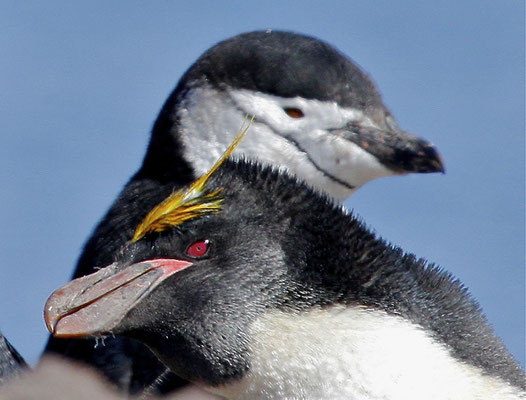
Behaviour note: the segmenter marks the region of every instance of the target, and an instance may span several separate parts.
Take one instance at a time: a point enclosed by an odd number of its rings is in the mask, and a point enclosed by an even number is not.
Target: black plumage
[[[365,125],[359,120],[346,122],[344,127],[336,125],[326,131],[354,144],[357,148],[366,149],[392,174],[412,172],[432,172],[443,171],[443,165],[437,152],[430,143],[409,135],[398,128],[369,77],[358,67],[328,44],[306,36],[284,32],[252,32],[234,37],[215,46],[203,54],[185,74],[162,108],[153,128],[149,145],[141,167],[132,177],[87,241],[77,264],[73,277],[84,276],[113,261],[116,253],[131,237],[134,229],[149,209],[176,188],[189,183],[200,173],[189,155],[194,149],[184,141],[189,137],[201,135],[203,131],[185,127],[182,115],[188,111],[205,107],[191,96],[197,88],[206,87],[223,94],[234,88],[290,99],[302,98],[319,100],[356,110],[368,121]],[[94,365],[122,389],[135,393],[153,384],[165,369],[142,345],[121,339],[106,341],[105,346],[96,347],[94,342],[56,339],[51,338],[45,352],[56,353]],[[314,170],[333,184],[343,186],[343,193],[349,193],[364,183],[346,182],[328,169],[320,166],[320,157],[293,138],[281,136],[314,166]],[[217,115],[205,109],[203,114],[210,117],[208,127],[214,127],[215,120],[224,113],[220,108]],[[256,115],[254,130],[267,123]],[[257,148],[252,154],[246,153],[248,158],[257,158],[260,152]],[[173,384],[169,383],[162,391],[169,391]],[[302,173],[302,166],[291,172]],[[382,175],[372,174],[366,181]],[[233,104],[229,97],[223,104]],[[244,112],[236,109],[242,119]],[[254,138],[261,137],[256,130]],[[214,150],[221,153],[223,148]],[[272,127],[274,133],[281,134]],[[231,130],[233,135],[237,126]]]
[[[27,368],[27,364],[22,357],[7,340],[0,332],[0,387],[4,385],[8,381],[14,377],[18,376]]]
[[[510,384],[518,393],[525,388],[524,373],[506,350],[463,285],[446,272],[377,238],[358,218],[289,176],[250,163],[228,161],[207,183],[207,192],[224,187],[224,199],[220,213],[195,218],[164,232],[150,234],[134,243],[129,243],[120,251],[117,263],[93,275],[71,283],[59,291],[48,301],[48,324],[59,336],[123,334],[145,342],[174,371],[185,378],[209,387],[227,386],[245,377],[251,370],[253,356],[251,327],[258,319],[275,311],[302,316],[312,310],[324,310],[335,306],[358,307],[403,319],[441,345],[452,358],[480,372],[481,379],[497,379]],[[187,260],[192,264],[159,279],[151,288],[134,295],[133,283],[113,289],[109,283],[117,272],[124,273],[139,266],[143,277],[157,273],[152,266],[167,263],[163,259]],[[120,298],[137,295],[137,300],[123,311],[116,305],[108,321],[97,327],[100,310],[90,308],[94,301],[90,297],[104,298],[110,291]],[[209,239],[209,250],[201,257],[192,257],[188,246]],[[79,324],[73,320],[71,329],[67,324],[69,318],[83,308],[85,312]],[[89,289],[97,293],[80,299],[74,294]],[[107,286],[99,292],[95,289],[101,281]],[[136,272],[130,272],[129,283],[138,276]],[[390,354],[385,354],[382,362],[389,360]]]

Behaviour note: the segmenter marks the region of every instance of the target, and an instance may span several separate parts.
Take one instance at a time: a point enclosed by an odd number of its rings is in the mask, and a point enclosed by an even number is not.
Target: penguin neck
[[[473,366],[498,379],[505,380],[519,387],[523,386],[524,374],[497,337],[482,314],[478,305],[462,285],[445,272],[395,248],[387,244],[365,228],[359,220],[350,216],[345,219],[337,209],[318,208],[320,203],[295,204],[299,213],[306,214],[305,218],[298,217],[296,224],[288,229],[302,232],[302,236],[296,236],[293,244],[286,246],[285,257],[287,265],[299,265],[298,270],[292,269],[293,279],[303,287],[312,288],[312,294],[289,302],[299,310],[310,310],[313,306],[328,307],[336,304],[347,307],[359,305],[393,316],[397,316],[423,330],[436,342],[447,348],[452,358]]]
[[[451,356],[447,348],[436,341],[421,328],[400,317],[358,306],[335,306],[327,308],[316,308],[307,312],[293,313],[275,311],[264,314],[252,324],[249,343],[250,365],[248,372],[241,379],[219,387],[206,387],[210,391],[230,399],[249,399],[263,397],[269,399],[281,399],[285,398],[383,400],[429,399],[472,400],[486,398],[517,399],[520,391],[501,379],[488,376],[480,369],[461,362]]]

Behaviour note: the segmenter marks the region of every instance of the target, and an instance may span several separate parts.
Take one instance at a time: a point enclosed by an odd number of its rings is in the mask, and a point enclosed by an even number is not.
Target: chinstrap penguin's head
[[[368,181],[381,177],[410,173],[444,172],[444,168],[441,158],[433,145],[400,129],[391,113],[385,106],[372,80],[354,63],[329,44],[314,38],[295,33],[275,31],[261,31],[242,34],[221,42],[204,53],[187,71],[164,105],[154,126],[150,143],[143,165],[143,173],[163,174],[170,169],[166,166],[182,155],[197,176],[206,172],[234,138],[234,134],[247,114],[256,116],[251,133],[235,152],[248,158],[283,168],[337,199],[343,200]]]

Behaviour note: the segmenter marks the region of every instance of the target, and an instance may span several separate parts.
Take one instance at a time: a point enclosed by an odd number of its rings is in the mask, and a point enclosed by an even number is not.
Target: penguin
[[[153,208],[136,228],[131,240],[119,251],[115,262],[90,275],[76,279],[53,293],[45,305],[45,318],[49,331],[57,337],[101,337],[121,335],[144,342],[173,372],[226,399],[310,399],[399,400],[418,399],[526,399],[526,376],[495,334],[465,286],[441,268],[409,254],[376,236],[359,218],[326,195],[312,189],[296,177],[250,160],[225,160],[232,148],[210,171],[184,189],[174,192]]]
[[[0,331],[0,387],[13,378],[18,376],[28,368],[27,364],[23,358],[9,342],[3,335]]]
[[[344,200],[368,181],[381,177],[411,173],[444,172],[444,165],[434,145],[400,129],[370,78],[354,63],[329,44],[301,34],[277,31],[257,31],[239,35],[219,43],[207,51],[188,69],[166,101],[155,121],[147,151],[139,170],[134,174],[86,242],[72,278],[84,276],[113,261],[116,253],[131,237],[135,227],[159,199],[206,172],[232,141],[246,114],[256,115],[250,134],[235,151],[247,158],[278,166],[338,200]],[[94,365],[119,387],[131,393],[140,392],[157,378],[160,372],[156,358],[145,353],[138,356],[137,345],[123,340],[107,340],[105,346],[96,346],[94,342],[83,342],[50,338],[46,353],[56,353]]]

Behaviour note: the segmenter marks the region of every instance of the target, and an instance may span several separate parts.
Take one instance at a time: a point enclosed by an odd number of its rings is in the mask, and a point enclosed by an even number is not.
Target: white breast
[[[526,398],[525,394],[502,380],[484,375],[482,370],[459,361],[451,356],[446,348],[435,341],[417,326],[399,317],[357,307],[349,308],[335,307],[329,310],[317,310],[298,315],[276,312],[265,315],[252,325],[251,366],[249,373],[240,381],[223,387],[208,389],[229,399],[287,399],[422,400],[450,400],[515,399]]]

